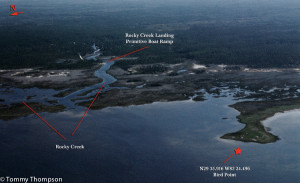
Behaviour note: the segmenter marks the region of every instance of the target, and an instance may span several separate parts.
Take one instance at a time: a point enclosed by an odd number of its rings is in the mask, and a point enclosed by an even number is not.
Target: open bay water
[[[299,160],[300,150],[297,141],[288,141],[284,139],[299,137],[299,133],[295,134],[299,125],[287,116],[284,119],[287,124],[281,123],[276,128],[276,122],[270,124],[271,132],[280,137],[280,141],[270,144],[247,143],[229,140],[223,140],[219,138],[223,134],[240,130],[244,126],[236,121],[236,117],[239,112],[227,106],[235,102],[231,96],[215,98],[210,95],[206,95],[207,100],[202,102],[187,101],[161,102],[136,106],[120,107],[111,107],[100,110],[90,110],[73,137],[72,132],[82,116],[86,108],[80,107],[60,113],[41,113],[40,115],[66,137],[66,142],[48,127],[38,118],[33,115],[10,121],[0,121],[1,168],[0,170],[1,176],[22,177],[34,176],[39,177],[62,177],[65,182],[179,182],[241,182],[245,183],[260,182],[273,182],[278,183],[294,181],[300,179]],[[214,178],[211,172],[200,172],[199,166],[226,166],[250,166],[251,171],[230,172],[237,173],[237,178]],[[84,145],[85,150],[58,150],[54,147],[58,145]],[[241,155],[234,155],[223,165],[223,161],[229,157],[237,146],[243,150]],[[277,131],[283,126],[292,130]]]

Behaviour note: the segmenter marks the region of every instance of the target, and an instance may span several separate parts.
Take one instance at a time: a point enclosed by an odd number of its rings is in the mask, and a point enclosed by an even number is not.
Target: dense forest
[[[246,65],[250,67],[295,67],[300,65],[300,33],[299,4],[294,1],[287,3],[260,1],[251,2],[246,0],[239,3],[235,1],[228,2],[220,0],[213,3],[192,1],[188,3],[166,3],[171,1],[157,3],[144,3],[134,1],[125,5],[117,1],[104,5],[96,2],[83,4],[66,1],[63,7],[49,1],[36,3],[34,7],[43,13],[35,14],[29,9],[24,8],[25,13],[17,17],[10,17],[5,14],[4,7],[0,7],[2,19],[0,21],[0,69],[10,68],[39,67],[47,69],[52,68],[88,68],[97,62],[74,62],[56,63],[60,59],[78,59],[78,53],[83,54],[91,52],[91,45],[94,43],[103,49],[104,55],[120,55],[145,46],[144,44],[136,45],[125,44],[125,33],[158,32],[175,34],[174,45],[151,45],[148,49],[135,55],[141,57],[137,60],[119,63],[124,67],[137,63],[173,63],[180,62],[185,59],[193,59],[203,64],[227,64]],[[23,2],[19,7],[27,4]]]

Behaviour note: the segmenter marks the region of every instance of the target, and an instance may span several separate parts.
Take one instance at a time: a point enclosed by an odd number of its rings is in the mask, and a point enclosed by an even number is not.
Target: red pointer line
[[[17,16],[19,14],[24,13],[22,12],[15,12],[9,15],[13,16]]]
[[[23,101],[24,106],[25,105],[35,114],[43,121],[53,130],[60,136],[65,140],[67,139],[62,135],[54,128],[45,120],[38,114],[29,106]]]
[[[148,46],[145,47],[132,52],[126,54],[112,59],[106,62],[110,62],[115,60],[126,56],[134,53],[142,50],[148,48]]]
[[[79,126],[86,115],[92,105],[98,96],[102,89],[105,84],[104,82],[103,84],[96,95],[94,99],[90,105],[85,113],[76,127],[73,132],[72,135],[73,136]]]
[[[224,163],[228,160],[234,155],[232,154],[231,156],[226,159],[223,163]]]

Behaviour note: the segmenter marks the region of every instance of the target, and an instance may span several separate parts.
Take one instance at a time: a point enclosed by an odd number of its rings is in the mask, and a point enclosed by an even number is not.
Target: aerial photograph
[[[0,0],[0,183],[52,183],[56,182],[71,183],[282,183],[299,182],[300,176],[300,0],[101,0]]]

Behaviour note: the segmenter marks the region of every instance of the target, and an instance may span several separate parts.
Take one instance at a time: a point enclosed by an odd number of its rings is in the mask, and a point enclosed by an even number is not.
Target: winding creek
[[[85,88],[72,93],[61,99],[59,99],[59,103],[60,103],[68,107],[69,108],[73,108],[75,107],[75,103],[71,100],[73,99],[86,97],[93,96],[97,93],[102,84],[105,83],[105,85],[102,91],[104,92],[110,89],[109,85],[116,81],[116,79],[112,76],[108,74],[107,73],[106,71],[110,69],[110,68],[114,63],[114,61],[110,62],[105,62],[99,69],[94,72],[94,75],[99,78],[103,79],[103,81],[101,83],[86,87]],[[87,94],[87,95],[79,97],[78,95],[84,92],[88,92],[86,91],[92,91]],[[77,102],[84,101],[82,100],[77,100]]]
[[[243,125],[237,122],[236,116],[240,113],[227,106],[237,102],[230,94],[230,90],[225,91],[226,97],[217,98],[212,95],[205,94],[206,101],[196,102],[191,100],[170,102],[158,102],[143,105],[123,107],[110,107],[100,110],[90,110],[77,133],[73,137],[71,133],[84,113],[84,107],[75,106],[71,99],[76,98],[81,92],[99,89],[100,84],[96,84],[67,96],[58,102],[71,106],[67,111],[56,113],[44,113],[40,114],[68,139],[65,141],[43,124],[39,119],[32,115],[7,122],[1,120],[0,133],[1,153],[9,156],[0,156],[1,165],[0,174],[21,177],[28,177],[33,175],[38,177],[63,177],[65,182],[120,182],[143,182],[180,183],[185,182],[194,183],[205,182],[251,183],[270,182],[274,183],[293,182],[300,179],[299,136],[300,126],[300,111],[293,111],[276,115],[263,123],[282,139],[275,143],[269,144],[248,143],[219,139],[221,135],[241,129]],[[229,166],[250,166],[252,171],[238,172],[237,178],[213,178],[212,172],[199,172],[199,166],[224,166],[223,161],[238,147],[242,149],[242,155],[235,155],[225,164]],[[106,84],[105,90],[109,89],[108,85],[114,82],[115,78],[105,73],[114,62],[104,64],[94,75],[101,77]],[[51,96],[56,91],[34,89],[16,89],[17,94],[24,96],[29,92],[38,96],[40,99]],[[84,145],[85,150],[79,151],[55,150],[55,144],[64,145]],[[13,95],[7,94],[10,101],[16,100]]]
[[[75,102],[72,101],[72,99],[82,98],[91,96],[95,95],[103,83],[105,81],[105,85],[102,91],[104,92],[112,88],[108,86],[117,80],[114,77],[106,73],[114,63],[114,61],[110,62],[100,65],[102,66],[94,72],[94,75],[99,78],[104,80],[100,83],[86,87],[61,98],[57,97],[54,97],[54,95],[62,91],[56,91],[52,89],[48,89],[30,88],[23,89],[11,87],[7,88],[0,88],[1,98],[5,98],[5,101],[0,102],[1,103],[10,104],[15,103],[19,103],[23,101],[28,102],[39,102],[47,104],[46,100],[58,100],[58,103],[64,105],[69,109],[75,108]],[[87,95],[83,96],[78,96],[87,91],[91,91]],[[78,103],[83,100],[77,100]],[[31,96],[29,99],[26,97]]]

